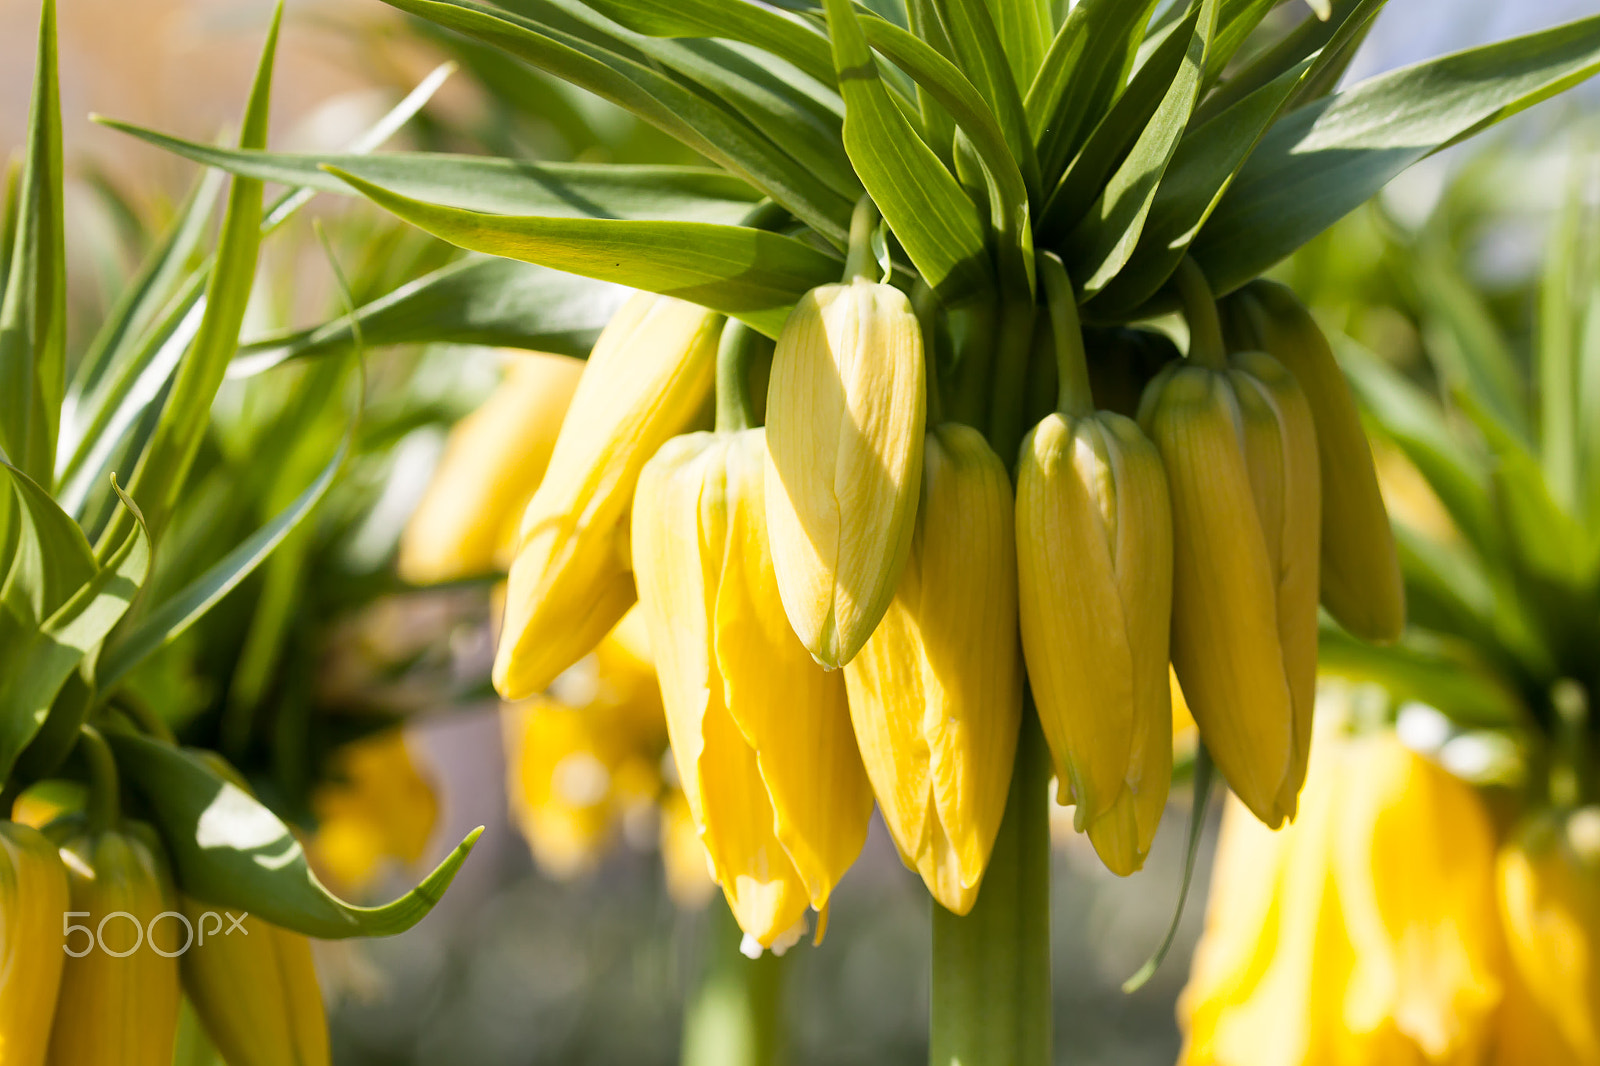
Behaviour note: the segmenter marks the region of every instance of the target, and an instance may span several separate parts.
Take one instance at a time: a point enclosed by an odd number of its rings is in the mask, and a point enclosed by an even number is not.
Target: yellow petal
[[[422,859],[437,819],[438,803],[431,785],[418,770],[407,749],[403,731],[394,729],[348,744],[336,756],[332,781],[318,789],[311,802],[319,826],[308,848],[318,870],[346,891],[358,892],[372,882],[385,858],[412,865]]]
[[[53,843],[31,826],[0,821],[0,1061],[9,1066],[43,1066],[49,1039],[63,961],[59,922],[70,908],[67,873]],[[74,951],[83,946],[74,942]]]
[[[1163,373],[1147,388],[1139,420],[1160,452],[1167,474],[1173,521],[1172,663],[1208,748],[1237,795],[1269,826],[1280,825],[1287,813],[1279,799],[1294,750],[1294,711],[1282,658],[1277,619],[1277,587],[1237,430],[1233,392],[1224,373],[1186,364]]]
[[[486,574],[506,566],[524,509],[544,476],[559,429],[585,364],[577,359],[540,353],[508,354],[506,377],[489,399],[455,426],[427,491],[401,537],[397,569],[403,580],[420,585]]]
[[[845,667],[852,720],[886,822],[906,862],[918,869],[936,900],[957,914],[970,911],[986,868],[1008,792],[1021,712],[1021,663],[1017,626],[1014,504],[1005,467],[977,431],[949,423],[930,432],[925,443],[922,499],[911,556],[885,618],[857,657]]]
[[[796,305],[777,342],[768,394],[767,429],[770,463],[765,487],[771,542],[784,609],[803,645],[823,664],[834,669],[850,661],[872,633],[891,600],[909,552],[920,487],[925,408],[923,348],[919,328],[907,297],[895,288],[861,280],[813,289]]]
[[[641,467],[667,439],[691,429],[704,415],[710,394],[722,317],[695,305],[642,293],[623,306],[602,333],[585,367],[543,479],[523,515],[516,557],[510,570],[505,618],[494,668],[494,685],[506,699],[522,699],[539,691],[590,650],[612,629],[635,600],[628,537],[628,513]]]

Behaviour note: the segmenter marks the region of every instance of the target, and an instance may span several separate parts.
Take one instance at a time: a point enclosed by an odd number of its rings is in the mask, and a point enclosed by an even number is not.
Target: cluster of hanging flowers
[[[308,938],[243,913],[226,914],[176,889],[159,835],[148,824],[121,816],[117,798],[117,776],[108,748],[91,727],[85,727],[77,749],[95,772],[88,808],[60,815],[40,827],[0,819],[0,1060],[9,1066],[123,1063],[159,1066],[172,1062],[182,996],[187,996],[216,1049],[234,1066],[325,1066],[330,1061],[327,1023]]]
[[[1270,1066],[1281,1063],[1407,1062],[1443,1066],[1592,1066],[1600,1061],[1600,806],[1557,806],[1520,819],[1503,831],[1479,791],[1408,747],[1388,728],[1358,734],[1326,700],[1296,824],[1274,834],[1259,824],[1238,800],[1229,800],[1217,854],[1206,928],[1178,1013],[1186,1035],[1183,1066]]]
[[[483,432],[522,441],[529,460],[495,492],[434,482],[450,503],[438,521],[474,525],[479,566],[512,558],[493,680],[508,702],[543,696],[639,603],[658,675],[676,779],[713,874],[752,944],[782,947],[800,934],[808,907],[825,916],[830,893],[862,848],[874,798],[902,855],[944,907],[965,914],[975,902],[1007,799],[1027,691],[1031,689],[1064,802],[1110,869],[1128,875],[1142,866],[1166,802],[1173,762],[1171,665],[1209,750],[1251,812],[1274,828],[1293,815],[1308,761],[1319,599],[1358,636],[1393,640],[1404,620],[1399,571],[1365,437],[1327,344],[1306,311],[1284,290],[1256,283],[1249,321],[1227,332],[1197,267],[1180,272],[1191,354],[1139,383],[1143,401],[1122,413],[1096,407],[1072,286],[1059,260],[1038,257],[1053,329],[1038,333],[1058,364],[1060,407],[1033,427],[1016,456],[1000,456],[977,429],[942,418],[926,323],[901,289],[848,270],[846,280],[807,293],[772,344],[742,324],[673,297],[637,294],[613,317],[574,383],[564,369],[521,401],[495,399],[476,416]],[[509,499],[536,480],[513,541],[506,533]],[[424,567],[420,531],[403,557]]]

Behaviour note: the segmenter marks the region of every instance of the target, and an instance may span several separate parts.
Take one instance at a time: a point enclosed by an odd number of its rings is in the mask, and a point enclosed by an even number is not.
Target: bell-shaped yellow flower
[[[1172,713],[1167,672],[1172,580],[1172,521],[1165,476],[1156,449],[1133,421],[1105,410],[1080,417],[1056,412],[1039,423],[1024,440],[1019,458],[1016,515],[1022,641],[1041,723],[1053,755],[1063,803],[1076,803],[1075,826],[1088,832],[1102,860],[1115,872],[1126,876],[1142,866],[1165,806],[1172,768]]]
[[[1321,475],[1321,600],[1335,619],[1357,636],[1372,641],[1394,641],[1400,636],[1405,620],[1404,589],[1396,545],[1378,482],[1371,447],[1361,424],[1351,391],[1319,326],[1289,288],[1275,282],[1256,280],[1234,297],[1243,302],[1260,347],[1285,366],[1303,387],[1315,425]]]
[[[308,846],[308,853],[319,873],[344,891],[361,892],[380,873],[386,859],[409,865],[421,860],[437,819],[438,801],[429,782],[423,777],[409,753],[402,730],[393,729],[347,744],[336,754],[331,781],[317,789],[311,800],[318,827]]]
[[[920,489],[925,418],[924,355],[919,325],[907,297],[894,287],[861,279],[812,289],[795,307],[779,336],[772,366],[766,411],[769,464],[764,491],[779,593],[793,629],[816,660],[832,670],[850,661],[866,642],[889,606],[909,554]]]
[[[824,672],[795,637],[778,597],[763,499],[768,456],[762,429],[729,433],[698,433],[672,440],[649,462],[640,478],[633,514],[634,565],[660,678],[676,766],[694,821],[733,913],[747,934],[769,948],[797,927],[808,904],[823,910],[835,884],[855,859],[865,840],[873,799],[851,729],[842,675]]]
[[[694,304],[642,293],[629,300],[609,322],[592,351],[555,444],[545,475],[523,515],[515,558],[510,569],[504,621],[493,671],[494,687],[508,700],[523,699],[544,689],[554,678],[593,649],[635,601],[628,537],[628,515],[640,469],[665,441],[694,427],[708,412],[722,317]]]
[[[1308,751],[1315,682],[1320,504],[1320,485],[1315,430],[1305,396],[1289,372],[1263,352],[1243,352],[1230,356],[1226,370],[1188,362],[1171,366],[1150,383],[1140,407],[1140,422],[1159,451],[1167,473],[1173,524],[1172,663],[1208,748],[1239,798],[1270,827],[1294,816]]]
[[[44,1066],[63,961],[59,932],[63,914],[70,910],[67,875],[55,845],[34,827],[0,820],[0,1061],[7,1066]]]
[[[154,842],[154,833],[120,829],[74,833],[60,845],[60,855],[67,871],[72,919],[82,930],[71,933],[63,945],[73,953],[63,963],[48,1060],[54,1066],[171,1066],[180,999],[177,956],[186,938],[181,922],[170,916],[157,922],[157,916],[174,910],[176,903],[165,859]]]
[[[426,493],[401,535],[397,568],[403,580],[415,584],[431,584],[502,571],[510,564],[524,510],[545,474],[558,433],[585,364],[578,359],[541,353],[507,353],[504,379],[492,395],[476,410],[455,425]]]
[[[196,931],[196,939],[179,958],[183,986],[211,1040],[229,1066],[327,1066],[330,1060],[327,1019],[307,938],[249,915],[236,930],[229,923],[213,934],[206,916],[212,907],[184,898],[181,910]]]
[[[1230,800],[1214,869],[1206,929],[1178,1007],[1186,1041],[1180,1062],[1188,1066],[1341,1066],[1351,1063],[1418,1063],[1430,1066],[1469,1066],[1482,1062],[1499,989],[1494,970],[1498,952],[1491,885],[1495,842],[1487,813],[1473,789],[1403,746],[1390,732],[1347,741],[1334,728],[1321,731],[1296,823],[1275,833],[1261,826],[1239,802]]]
[[[1017,627],[1017,580],[1012,492],[1005,467],[978,431],[949,422],[929,432],[924,446],[922,498],[910,557],[884,618],[857,656],[844,669],[851,717],[864,762],[885,820],[906,864],[919,872],[936,901],[957,914],[967,914],[976,898],[1005,806],[1021,716],[1022,674]]]
[[[1497,900],[1507,948],[1506,996],[1499,1015],[1495,1066],[1595,1066],[1600,1063],[1600,806],[1569,812],[1551,812],[1532,821],[1501,849],[1497,862]]]

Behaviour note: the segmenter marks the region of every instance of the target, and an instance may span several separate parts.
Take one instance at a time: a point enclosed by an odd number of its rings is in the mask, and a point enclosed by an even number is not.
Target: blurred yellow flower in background
[[[328,783],[316,791],[311,800],[318,827],[307,849],[314,866],[340,889],[356,894],[373,884],[388,859],[408,865],[421,861],[438,817],[438,802],[432,784],[420,773],[408,750],[402,729],[391,729],[345,746],[336,754]]]
[[[1186,1037],[1181,1062],[1193,1066],[1285,1066],[1375,1063],[1467,1064],[1482,1061],[1499,995],[1498,942],[1493,899],[1494,836],[1488,815],[1474,789],[1402,745],[1390,731],[1357,738],[1341,736],[1337,712],[1323,715],[1298,818],[1289,828],[1269,832],[1235,799],[1229,799],[1214,869],[1206,929],[1177,1012]]]

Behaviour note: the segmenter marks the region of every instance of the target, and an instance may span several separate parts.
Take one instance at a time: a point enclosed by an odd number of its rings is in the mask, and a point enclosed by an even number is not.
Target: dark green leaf
[[[596,0],[591,5],[613,20],[641,34],[664,37],[718,37],[742,41],[764,49],[791,62],[812,77],[832,87],[836,82],[827,40],[800,21],[761,6],[739,0]]]
[[[27,151],[18,192],[17,213],[0,309],[0,450],[25,473],[46,487],[53,486],[59,412],[65,384],[66,280],[64,236],[62,148],[56,46],[56,10],[54,0],[45,0],[41,9],[35,78],[30,109]]]
[[[489,215],[415,201],[348,174],[341,176],[375,203],[417,226],[459,246],[681,298],[736,317],[769,336],[776,336],[794,303],[810,288],[838,279],[840,261],[796,239],[758,229],[690,222],[552,218]]]
[[[1158,0],[1081,0],[1069,11],[1027,92],[1025,105],[1032,134],[1037,144],[1044,179],[1053,185],[1069,162],[1077,156],[1097,117],[1103,115],[1121,90],[1131,70],[1142,33]]]
[[[1067,237],[1063,247],[1064,257],[1082,296],[1092,296],[1110,282],[1132,256],[1163,177],[1179,145],[1198,96],[1210,36],[1214,30],[1218,0],[1204,0],[1197,9],[1185,55],[1162,100],[1132,148],[1108,180],[1095,203]]]
[[[210,905],[241,909],[276,925],[322,939],[392,935],[413,927],[437,903],[483,830],[474,830],[417,888],[383,907],[355,907],[337,898],[320,883],[308,866],[301,845],[287,825],[243,789],[208,766],[200,755],[129,733],[109,731],[107,737],[127,778],[149,803],[175,869],[176,880],[185,893]]]
[[[1531,35],[1485,46],[1380,75],[1284,117],[1265,136],[1195,243],[1194,254],[1217,292],[1222,295],[1250,280],[1360,204],[1410,164],[1579,82],[1600,70],[1600,15]]]
[[[847,109],[843,143],[866,188],[921,275],[945,304],[954,304],[971,295],[991,289],[993,281],[984,238],[986,227],[976,208],[957,181],[911,127],[885,90],[863,30],[848,0],[828,0],[827,9],[835,63]]]
[[[405,344],[448,343],[500,346],[586,357],[600,331],[626,295],[624,290],[611,284],[518,261],[490,256],[470,256],[414,281],[359,308],[356,315],[364,344],[370,347]],[[232,378],[248,377],[290,359],[343,353],[351,349],[353,334],[350,322],[343,316],[318,327],[245,343],[228,371]]]

